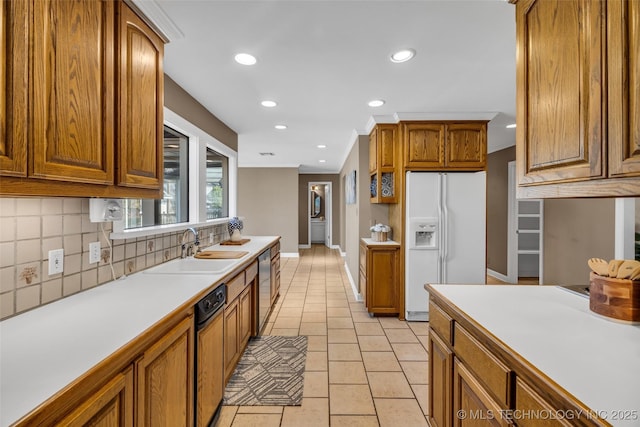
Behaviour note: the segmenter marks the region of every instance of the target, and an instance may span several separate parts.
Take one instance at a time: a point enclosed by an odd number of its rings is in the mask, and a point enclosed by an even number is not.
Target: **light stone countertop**
[[[195,298],[231,272],[238,266],[258,255],[278,240],[278,236],[243,236],[252,240],[241,246],[211,246],[205,250],[249,251],[234,266],[221,274],[149,274],[142,271],[51,303],[0,322],[0,427],[9,426],[27,414],[113,353],[137,337],[174,311]]]
[[[633,325],[606,318],[590,311],[588,297],[575,294],[555,286],[491,285],[429,285],[436,291],[465,313],[479,325],[591,409],[607,416],[606,420],[613,425],[640,426],[640,325]],[[615,411],[629,411],[628,420],[613,419],[625,414]]]
[[[382,246],[400,246],[400,243],[396,242],[392,240],[388,240],[383,242],[375,241],[370,238],[361,238],[361,240],[365,242],[368,246],[373,246],[377,245]]]

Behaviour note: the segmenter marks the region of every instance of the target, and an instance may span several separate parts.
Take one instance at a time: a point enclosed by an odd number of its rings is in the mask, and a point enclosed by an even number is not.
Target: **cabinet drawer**
[[[450,344],[452,340],[451,335],[453,319],[434,303],[430,302],[429,315],[429,324],[430,328],[434,330],[440,337]]]
[[[232,302],[243,290],[245,286],[245,272],[243,271],[228,282],[227,281],[226,288],[227,293],[226,297],[227,303]]]
[[[255,261],[245,269],[245,275],[246,275],[245,279],[246,283],[249,283],[253,281],[253,279],[257,276],[258,270],[258,263],[259,262]]]
[[[541,413],[552,414],[559,408],[555,408],[536,392],[520,378],[516,378],[516,384],[515,407],[517,413],[523,413],[532,414]],[[572,425],[567,420],[561,419],[542,419],[542,417],[534,418],[521,417],[517,420],[518,426],[534,426],[539,427],[554,426],[568,426]]]
[[[463,361],[476,375],[479,379],[500,403],[506,406],[508,402],[510,370],[464,329],[458,323],[454,323],[454,351]]]
[[[271,256],[272,260],[276,255],[280,253],[280,243],[279,241],[273,245],[270,249],[271,249]]]

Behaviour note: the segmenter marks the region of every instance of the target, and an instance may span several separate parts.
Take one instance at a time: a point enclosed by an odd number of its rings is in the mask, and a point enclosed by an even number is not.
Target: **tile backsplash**
[[[0,198],[0,320],[113,280],[113,276],[109,262],[111,257],[115,277],[137,272],[180,256],[180,250],[182,231],[158,234],[144,237],[118,240],[106,240],[113,227],[111,223],[91,223],[89,219],[89,198]],[[227,239],[229,235],[225,223],[197,228],[201,241],[208,242],[210,233],[214,234],[214,244]],[[64,271],[60,274],[48,275],[48,252],[54,249],[64,249]],[[99,241],[101,245],[100,262],[89,264],[89,243]]]

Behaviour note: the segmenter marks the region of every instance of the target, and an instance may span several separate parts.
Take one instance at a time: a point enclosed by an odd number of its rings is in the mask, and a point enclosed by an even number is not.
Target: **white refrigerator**
[[[428,294],[424,288],[425,284],[486,283],[486,172],[406,172],[405,296],[405,314],[407,320],[429,321]]]

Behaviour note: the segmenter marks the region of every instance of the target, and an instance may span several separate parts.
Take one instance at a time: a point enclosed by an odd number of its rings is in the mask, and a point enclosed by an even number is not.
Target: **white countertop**
[[[365,242],[368,246],[372,246],[376,245],[385,246],[383,245],[395,246],[393,245],[399,246],[400,244],[399,243],[392,240],[382,241],[384,242],[376,241],[375,241],[370,238],[361,238],[361,240]]]
[[[435,290],[493,335],[588,407],[600,414],[608,414],[607,421],[613,425],[640,425],[640,325],[632,325],[605,318],[589,311],[589,299],[554,286],[454,285],[432,285]],[[635,415],[626,421],[614,420],[616,411],[635,411]]]
[[[221,274],[191,274],[185,275],[136,273],[129,276],[54,302],[0,322],[0,427],[8,426],[25,415],[103,360],[232,271],[234,267]],[[237,265],[257,256],[277,240],[276,236],[242,236],[252,239],[242,246],[213,246],[207,249],[245,251],[250,253],[237,260]]]

